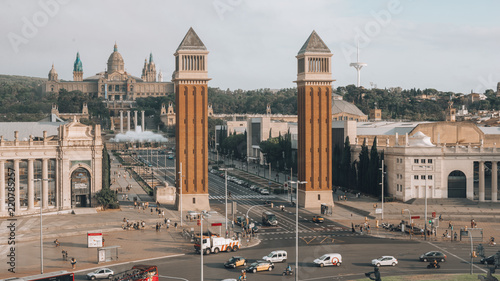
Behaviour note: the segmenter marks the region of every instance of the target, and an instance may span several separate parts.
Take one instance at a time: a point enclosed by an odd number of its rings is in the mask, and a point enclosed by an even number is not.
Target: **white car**
[[[268,190],[267,189],[263,189],[259,192],[264,195],[269,195],[270,194]]]
[[[342,257],[340,254],[336,253],[329,253],[331,254],[326,254],[318,258],[313,261],[314,263],[315,264],[320,267],[329,266],[340,266],[342,263]]]
[[[278,262],[286,262],[287,256],[287,252],[283,250],[277,250],[272,252],[266,256],[265,255],[262,259],[273,263]]]
[[[101,268],[99,269],[98,269],[93,272],[91,272],[86,275],[87,279],[92,280],[105,278],[110,279],[112,278],[114,273],[111,269],[107,268]]]
[[[382,266],[394,266],[398,264],[398,260],[395,257],[391,256],[383,256],[372,260],[372,265],[379,267]]]

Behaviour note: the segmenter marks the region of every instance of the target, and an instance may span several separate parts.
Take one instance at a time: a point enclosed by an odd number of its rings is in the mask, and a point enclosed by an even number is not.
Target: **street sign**
[[[411,219],[420,219],[420,216],[411,216]]]
[[[222,226],[222,223],[212,223],[211,226]]]
[[[382,213],[382,209],[381,208],[377,208],[376,210],[376,214],[381,214]]]

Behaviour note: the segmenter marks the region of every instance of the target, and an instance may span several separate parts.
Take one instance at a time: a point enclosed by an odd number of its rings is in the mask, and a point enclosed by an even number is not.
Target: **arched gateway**
[[[448,198],[466,198],[466,178],[465,174],[461,171],[457,170],[453,170],[448,176]]]
[[[71,175],[71,196],[72,208],[77,207],[91,207],[91,181],[90,174],[87,169],[80,167],[74,171]]]

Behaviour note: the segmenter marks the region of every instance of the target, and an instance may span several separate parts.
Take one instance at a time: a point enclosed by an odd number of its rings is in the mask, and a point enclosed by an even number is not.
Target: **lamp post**
[[[49,179],[33,179],[34,182],[40,182],[40,271],[42,275],[43,273],[43,232],[42,228],[43,220],[43,196],[42,181],[49,181]]]
[[[410,217],[409,222],[410,226],[412,226],[411,217],[411,211],[409,209],[405,209],[402,211],[408,211],[409,215],[409,219]],[[412,237],[412,229],[409,230],[410,238],[411,239]]]
[[[229,170],[233,170],[233,168],[220,168],[220,170],[224,170],[225,172],[225,225],[226,233],[228,233],[228,225],[227,212],[227,199],[228,195],[227,188],[227,171]]]
[[[380,168],[381,172],[381,194],[382,198],[381,205],[382,209],[381,220],[385,219],[384,218],[384,173],[385,175],[384,168],[384,160],[381,160],[381,163],[382,167]]]
[[[473,259],[474,257],[473,248],[472,231],[470,230],[468,230],[469,238],[470,238],[471,250],[470,256],[471,256],[470,269],[470,273],[472,276],[473,272]]]
[[[295,280],[298,281],[298,238],[298,221],[299,215],[298,210],[298,194],[299,184],[305,184],[308,182],[306,181],[299,181],[297,180],[296,182],[292,181],[289,183],[296,183],[296,196],[295,200],[296,204],[296,261],[296,265]]]
[[[200,217],[200,248],[201,262],[200,266],[201,276],[201,281],[204,281],[203,276],[203,253],[204,255],[203,246],[203,214],[201,214]]]
[[[426,164],[425,166],[421,166],[419,167],[423,167],[425,171],[425,180],[424,195],[425,207],[424,216],[425,220],[424,235],[424,239],[427,240],[427,168],[428,166]]]
[[[179,182],[180,196],[180,226],[182,227],[183,218],[182,207],[182,181],[183,183],[182,176],[182,162],[180,162],[180,171],[178,172],[180,176],[179,177]]]

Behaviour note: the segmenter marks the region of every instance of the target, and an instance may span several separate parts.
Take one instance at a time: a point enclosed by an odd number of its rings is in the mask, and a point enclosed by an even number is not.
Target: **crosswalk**
[[[232,195],[227,198],[230,199],[273,199],[276,197],[272,195],[264,195],[256,194],[254,195]],[[225,196],[223,195],[209,195],[209,199],[225,199]]]

